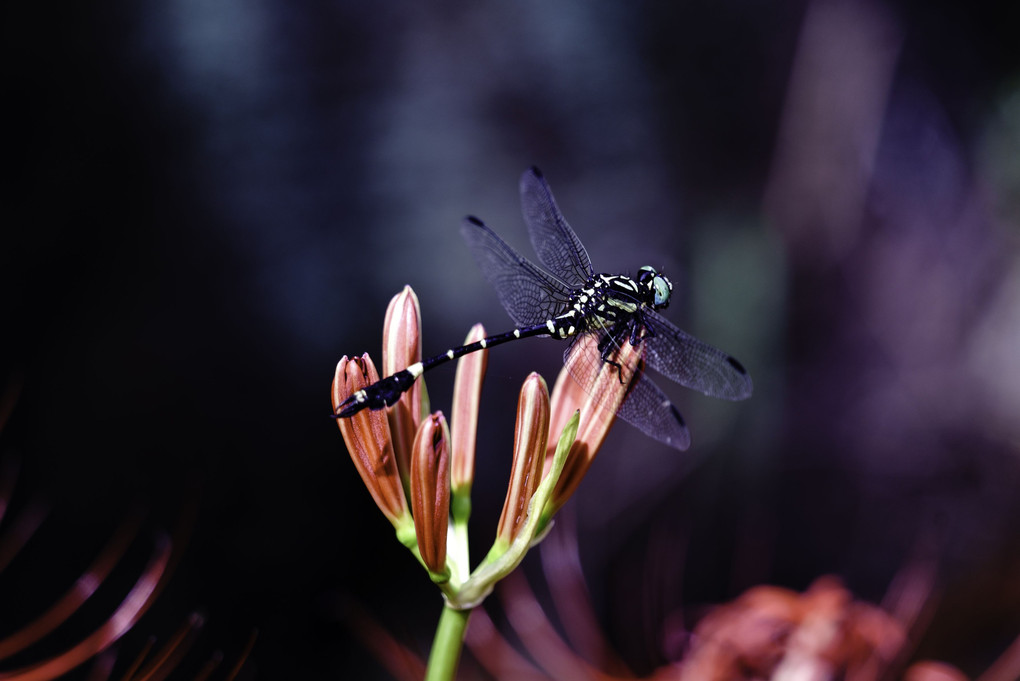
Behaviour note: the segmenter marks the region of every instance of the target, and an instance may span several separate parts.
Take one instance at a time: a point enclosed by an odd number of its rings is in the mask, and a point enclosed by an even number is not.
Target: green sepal
[[[442,573],[437,573],[430,571],[428,571],[429,576],[433,583],[439,585],[443,585],[449,582],[451,577],[451,572],[448,566]]]
[[[415,528],[412,516],[409,512],[405,512],[403,516],[394,523],[395,532],[400,543],[412,551],[417,552],[417,540]]]

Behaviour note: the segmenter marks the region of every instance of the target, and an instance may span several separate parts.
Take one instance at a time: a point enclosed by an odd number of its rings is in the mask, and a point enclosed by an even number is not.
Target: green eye
[[[659,307],[664,306],[668,303],[671,293],[671,287],[668,281],[663,276],[655,276],[653,280],[654,298],[654,306]]]

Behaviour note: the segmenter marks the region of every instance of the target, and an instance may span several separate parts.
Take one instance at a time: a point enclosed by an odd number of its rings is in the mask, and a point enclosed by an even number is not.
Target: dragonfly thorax
[[[566,311],[548,323],[552,335],[561,338],[566,338],[592,328],[607,328],[628,320],[639,320],[642,309],[661,309],[668,305],[672,288],[671,281],[650,267],[640,269],[637,279],[622,275],[599,274],[592,276],[585,287],[578,290],[572,295],[570,304]]]

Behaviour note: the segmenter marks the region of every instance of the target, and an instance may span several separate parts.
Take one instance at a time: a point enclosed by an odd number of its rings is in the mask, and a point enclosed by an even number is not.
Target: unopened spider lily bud
[[[583,406],[590,396],[579,383],[571,375],[566,365],[559,372],[551,394],[550,431],[555,438],[572,415]],[[547,465],[553,454],[555,442],[549,442],[547,454]]]
[[[339,428],[358,472],[379,508],[397,529],[399,535],[402,528],[410,527],[411,518],[396,464],[390,428],[385,414],[381,411],[363,410],[349,418],[337,419]],[[349,396],[378,380],[379,376],[369,356],[365,353],[362,357],[349,359],[345,355],[337,365],[331,393],[334,410]]]
[[[635,346],[626,341],[616,352],[613,363],[603,362],[587,392],[570,376],[573,360],[584,361],[584,357],[600,352],[595,347],[573,353],[571,360],[562,370],[553,391],[553,435],[561,420],[565,422],[575,409],[580,409],[580,421],[577,434],[549,504],[542,514],[548,519],[568,501],[582,480],[615,420],[617,411],[631,388],[640,378],[643,370],[642,345]],[[598,344],[596,338],[588,336],[578,339],[578,343]],[[552,452],[547,452],[547,465]]]
[[[480,395],[487,363],[488,350],[481,350],[464,356],[458,361],[453,396],[451,446],[453,459],[451,477],[453,495],[467,498],[474,475],[474,466]],[[476,324],[470,331],[465,340],[465,345],[473,343],[485,338],[486,333],[482,324]]]
[[[450,470],[449,435],[446,419],[437,411],[422,423],[415,437],[411,455],[411,472],[410,487],[411,505],[419,551],[423,562],[437,582],[449,578],[449,572],[446,568],[447,538],[449,519],[450,491]]]
[[[550,406],[548,389],[543,378],[536,373],[531,373],[522,387],[518,403],[513,461],[507,495],[499,522],[496,541],[505,541],[508,546],[517,535],[519,529],[527,517],[529,504],[540,481],[549,432]]]
[[[384,320],[382,362],[383,376],[390,376],[422,360],[421,341],[421,317],[418,299],[410,286],[405,286],[403,290],[391,299]],[[416,381],[412,387],[403,394],[397,403],[387,410],[400,474],[404,482],[409,478],[409,455],[414,438],[421,419],[421,381]]]

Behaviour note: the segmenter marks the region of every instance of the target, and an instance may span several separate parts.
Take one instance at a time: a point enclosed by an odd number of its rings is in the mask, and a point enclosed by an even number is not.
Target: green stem
[[[471,610],[459,610],[445,605],[438,625],[432,649],[429,658],[425,681],[454,681],[465,634]]]

